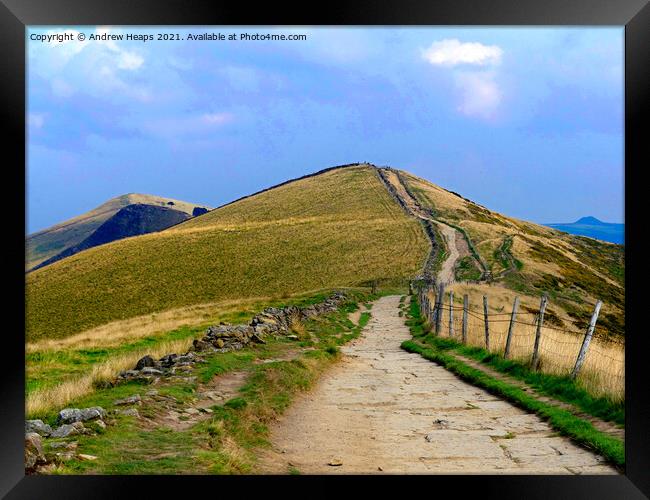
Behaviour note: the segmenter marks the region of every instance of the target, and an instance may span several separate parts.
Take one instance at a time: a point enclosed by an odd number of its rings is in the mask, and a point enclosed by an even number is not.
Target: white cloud
[[[49,82],[53,94],[59,97],[69,97],[78,92],[93,95],[104,95],[108,92],[112,99],[124,96],[146,101],[150,96],[147,90],[128,80],[128,75],[142,67],[145,60],[139,51],[128,50],[119,42],[112,40],[93,40],[79,41],[77,35],[81,32],[76,30],[49,30],[44,33],[51,35],[66,33],[73,35],[70,41],[45,43],[38,41],[30,41],[28,70]],[[121,32],[108,27],[96,27],[95,34],[100,35]],[[90,31],[82,31],[88,36]]]
[[[477,65],[482,66],[499,64],[503,51],[499,46],[493,45],[489,46],[476,42],[461,42],[457,39],[443,39],[445,40],[433,42],[429,48],[422,51],[422,57],[432,65],[455,66],[460,64]]]
[[[122,51],[118,60],[117,65],[119,69],[133,70],[137,69],[143,64],[144,60],[141,56],[133,52]]]
[[[40,129],[43,127],[44,123],[44,114],[40,113],[29,113],[27,118],[28,126],[33,128]]]
[[[502,94],[495,80],[496,76],[494,72],[464,72],[455,75],[455,82],[460,95],[460,101],[457,110],[464,115],[478,117],[484,119],[491,119],[495,117],[502,99]]]

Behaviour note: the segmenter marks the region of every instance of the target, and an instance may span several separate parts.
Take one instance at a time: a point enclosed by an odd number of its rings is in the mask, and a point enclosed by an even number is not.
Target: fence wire
[[[449,296],[446,292],[438,305],[436,292],[430,290],[417,293],[422,314],[439,336],[453,339],[471,346],[486,348],[486,337],[485,332],[486,318],[482,305],[471,304],[467,309],[455,302],[450,307]],[[606,339],[608,332],[595,328],[598,333],[594,332],[577,378],[588,390],[598,395],[604,395],[619,399],[624,397],[624,344]],[[511,312],[492,312],[488,310],[487,320],[489,343],[489,351],[505,355],[507,339],[510,331],[510,347],[507,358],[526,363],[532,360],[539,319],[539,313],[527,311],[517,311],[514,322]],[[539,329],[538,370],[546,373],[565,376],[572,373],[585,338],[587,327],[582,331],[570,328],[563,328],[543,321]],[[575,318],[570,319],[550,313],[549,318],[575,323]],[[463,339],[464,327],[467,338]],[[456,300],[463,297],[455,295]]]

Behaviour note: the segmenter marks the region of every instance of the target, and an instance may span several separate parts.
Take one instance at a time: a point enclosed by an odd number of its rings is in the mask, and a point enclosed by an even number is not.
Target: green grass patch
[[[312,387],[320,374],[340,357],[338,345],[358,335],[371,317],[369,312],[362,312],[358,325],[354,325],[347,317],[350,311],[358,309],[358,302],[373,300],[378,296],[362,292],[352,294],[351,300],[334,312],[305,321],[305,326],[319,341],[316,349],[303,352],[295,359],[257,365],[256,360],[272,357],[281,354],[297,344],[282,338],[267,338],[267,344],[250,346],[239,351],[205,356],[207,364],[197,364],[194,373],[200,382],[208,382],[213,376],[236,370],[246,370],[249,374],[239,394],[222,405],[214,405],[210,417],[186,430],[179,431],[163,428],[151,429],[132,417],[117,415],[110,417],[117,419],[116,425],[111,425],[102,433],[95,436],[74,436],[79,443],[77,452],[100,457],[95,461],[69,460],[56,473],[63,474],[227,474],[250,473],[254,468],[257,448],[269,446],[269,424],[288,408],[296,394]],[[71,402],[70,407],[102,406],[108,410],[113,408],[112,401],[138,393],[142,395],[152,387],[146,384],[127,383],[122,385],[98,390],[86,397]],[[188,406],[196,396],[197,382],[172,381],[167,378],[155,387],[160,396],[174,397],[175,402],[164,403],[178,410]],[[141,415],[155,416],[159,403],[146,403],[137,407]],[[43,419],[53,424],[57,413],[52,412]],[[300,473],[296,470],[288,473]]]
[[[560,433],[596,450],[613,463],[621,467],[625,464],[624,445],[623,441],[603,433],[594,428],[592,424],[574,415],[568,411],[543,402],[516,386],[497,379],[482,371],[469,366],[447,352],[453,350],[483,362],[494,368],[519,378],[542,392],[567,402],[575,404],[586,412],[596,414],[601,418],[608,417],[612,421],[619,422],[625,417],[615,406],[607,406],[607,401],[592,397],[573,383],[559,377],[531,372],[524,366],[512,361],[501,359],[497,356],[482,349],[463,346],[450,339],[437,338],[429,333],[420,314],[417,299],[414,295],[411,300],[410,318],[407,322],[415,339],[403,342],[402,346],[406,351],[417,353],[430,360],[438,363],[467,381],[539,415],[550,423]],[[417,342],[427,342],[426,347]]]

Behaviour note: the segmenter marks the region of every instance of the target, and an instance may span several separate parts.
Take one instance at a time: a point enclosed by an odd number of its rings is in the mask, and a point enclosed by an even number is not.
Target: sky
[[[500,213],[540,223],[570,222],[589,214],[607,222],[624,222],[624,33],[623,28],[478,28],[448,27],[391,28],[239,27],[64,27],[29,27],[27,34],[27,233],[31,233],[94,208],[112,197],[133,192],[152,194],[215,207],[274,184],[335,165],[366,161],[404,169]],[[307,35],[305,40],[240,40],[242,34]],[[189,40],[188,34],[235,34],[237,40]],[[122,35],[122,40],[91,40],[91,35]],[[158,33],[178,36],[181,40],[157,40]],[[67,33],[70,40],[58,42],[56,37]]]

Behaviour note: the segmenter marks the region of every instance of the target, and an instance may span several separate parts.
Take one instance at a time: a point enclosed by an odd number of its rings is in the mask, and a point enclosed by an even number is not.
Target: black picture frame
[[[443,494],[443,489],[473,496],[507,498],[644,498],[650,495],[650,399],[645,359],[647,351],[641,316],[643,311],[641,237],[643,190],[643,168],[649,165],[648,143],[643,121],[649,117],[650,71],[650,7],[647,0],[459,0],[429,1],[398,0],[339,2],[281,6],[274,3],[250,4],[179,0],[0,0],[0,45],[3,54],[0,84],[5,130],[3,135],[4,173],[9,176],[10,188],[5,191],[12,208],[6,211],[5,227],[10,227],[10,244],[3,245],[9,256],[4,283],[10,301],[11,327],[5,326],[0,399],[0,496],[11,498],[107,498],[135,496],[137,489],[145,488],[147,496],[167,496],[177,491],[196,496],[198,487],[222,496],[231,487],[248,496],[251,485],[260,487],[273,494],[275,485],[282,494],[318,492],[336,494],[352,480],[360,481],[363,489],[383,489],[398,479],[407,494],[420,486],[427,495]],[[627,345],[626,368],[626,474],[619,476],[502,476],[335,477],[199,477],[97,476],[93,477],[25,476],[23,466],[24,424],[24,333],[24,262],[25,212],[21,220],[19,207],[25,207],[25,53],[27,25],[63,25],[485,25],[595,25],[625,26],[625,156],[626,270],[626,291]],[[328,481],[322,490],[313,489],[313,482]]]

